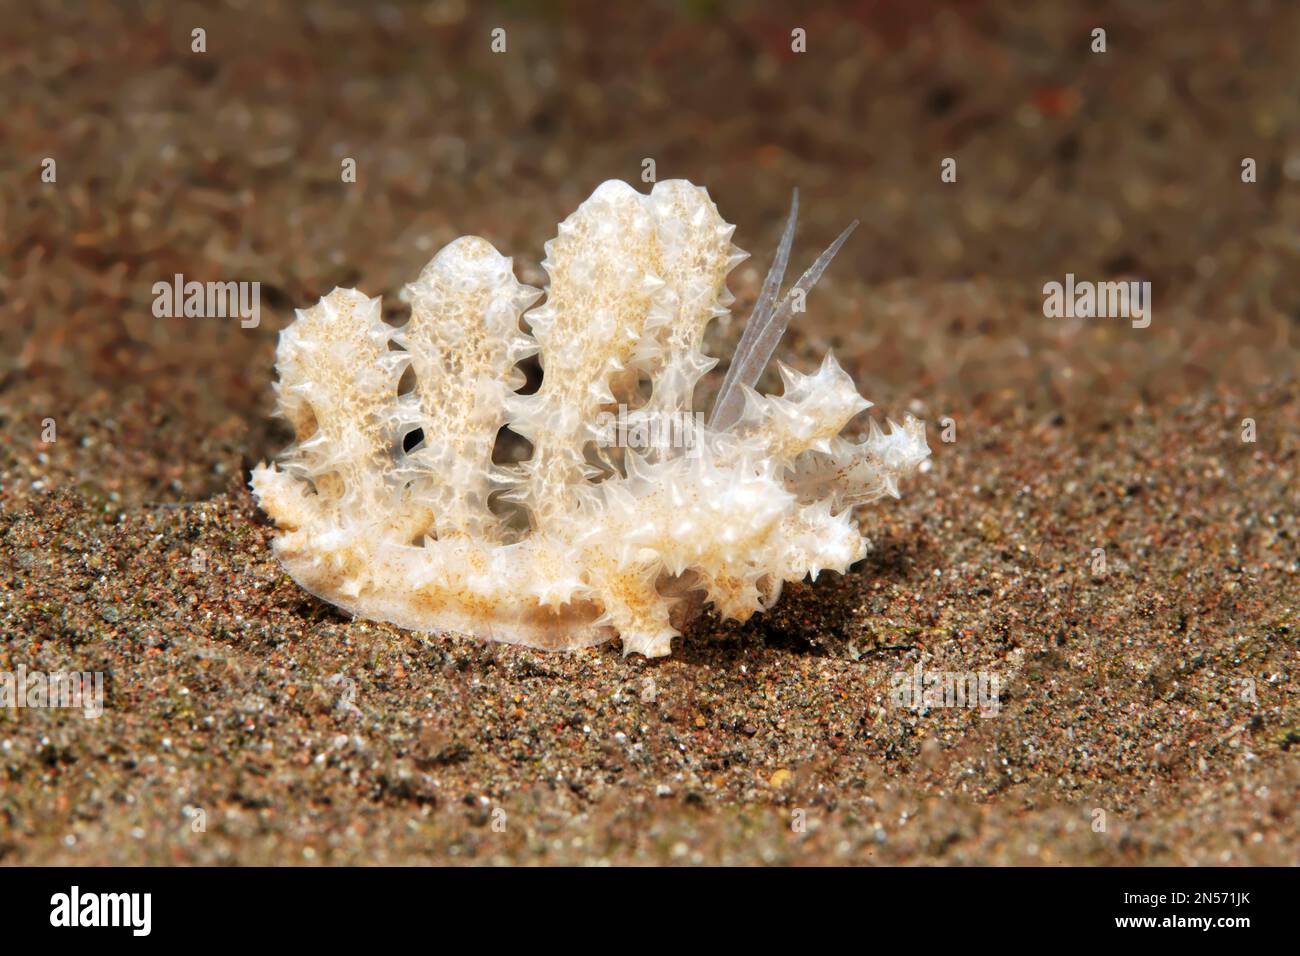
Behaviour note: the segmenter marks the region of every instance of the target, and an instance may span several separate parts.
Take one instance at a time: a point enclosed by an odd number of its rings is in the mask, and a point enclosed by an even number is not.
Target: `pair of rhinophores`
[[[680,180],[660,182],[647,195],[618,180],[604,183],[563,222],[546,248],[547,296],[516,281],[511,263],[482,238],[464,236],[442,249],[403,292],[412,314],[397,330],[381,320],[380,299],[337,288],[282,331],[277,350],[277,406],[298,438],[277,464],[253,470],[253,493],[279,528],[273,550],[291,576],[306,590],[355,615],[421,631],[454,631],[547,649],[574,649],[620,636],[625,654],[667,655],[673,638],[707,600],[723,616],[743,620],[777,601],[783,584],[828,569],[843,572],[869,549],[854,519],[854,507],[891,494],[929,455],[922,423],[912,417],[853,442],[839,433],[868,403],[830,355],[812,375],[781,366],[783,395],[759,395],[754,387],[792,317],[855,226],[848,227],[783,297],[779,294],[796,228],[797,194],[771,267],[707,421],[693,412],[695,385],[718,361],[701,351],[706,326],[732,304],[725,277],[744,257],[705,189]],[[672,419],[678,442],[614,448],[599,421],[619,405],[634,428]],[[532,443],[526,461],[494,463],[493,450],[503,426]],[[537,353],[544,373],[537,392],[522,396],[519,362]],[[404,453],[403,438],[418,429],[424,440]],[[409,371],[415,387],[399,393],[399,382]]]

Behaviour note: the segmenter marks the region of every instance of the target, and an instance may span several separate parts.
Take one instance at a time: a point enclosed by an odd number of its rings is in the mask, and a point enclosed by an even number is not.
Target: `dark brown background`
[[[1300,9],[1289,3],[998,4],[858,3],[791,14],[785,4],[225,4],[36,4],[0,8],[0,563],[0,664],[109,671],[109,712],[97,722],[54,712],[0,711],[0,859],[9,862],[639,861],[694,862],[1296,862],[1297,395],[1294,332],[1300,301]],[[521,280],[541,285],[541,244],[600,180],[637,178],[647,156],[660,175],[706,185],[753,259],[733,273],[738,319],[713,329],[713,351],[725,357],[753,298],[795,185],[804,209],[793,268],[798,270],[853,217],[863,221],[778,354],[807,369],[830,347],[884,415],[912,410],[931,422],[934,470],[864,517],[878,550],[851,575],[791,588],[778,609],[742,627],[705,620],[666,661],[623,660],[614,647],[558,657],[349,621],[295,588],[269,557],[268,530],[243,486],[247,468],[289,439],[270,417],[275,331],[336,284],[380,294],[400,322],[396,293],[447,240],[474,232],[514,257]],[[1009,682],[1000,717],[889,706],[889,677],[921,656],[934,670],[994,669]],[[1044,319],[1041,286],[1065,276],[1150,279],[1156,292],[1153,325]],[[179,271],[188,279],[262,282],[262,323],[153,317],[151,286]],[[193,833],[184,807],[204,807],[208,829]],[[1089,52],[1092,27],[1108,29],[1108,52]],[[358,183],[340,183],[341,158],[357,159]],[[507,28],[508,53],[491,54],[489,32]],[[1093,548],[1107,549],[1108,574],[1089,573]],[[808,53],[790,53],[792,27],[807,29]],[[58,160],[58,183],[39,182],[43,157]],[[939,442],[940,417],[956,419],[957,442]],[[340,706],[341,680],[353,681],[357,712]],[[958,159],[958,183],[939,182],[945,156]],[[190,52],[190,29],[207,29],[207,53]],[[1240,442],[1242,418],[1256,419],[1259,442]],[[1245,156],[1258,161],[1258,183],[1240,182]],[[40,441],[44,418],[57,419],[58,442]],[[807,833],[791,832],[793,810],[806,811]]]

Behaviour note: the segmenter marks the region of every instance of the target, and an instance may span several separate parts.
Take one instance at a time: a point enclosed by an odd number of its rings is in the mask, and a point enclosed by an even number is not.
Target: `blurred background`
[[[788,3],[130,2],[0,2],[0,667],[106,671],[109,705],[99,722],[56,711],[0,711],[0,861],[100,863],[518,862],[1295,863],[1300,654],[1297,645],[1300,423],[1295,336],[1300,300],[1300,4],[1262,0],[1067,3],[883,0],[798,7]],[[621,657],[616,644],[560,656],[350,620],[297,588],[270,554],[271,529],[246,490],[247,470],[291,438],[271,416],[277,331],[336,285],[383,296],[390,321],[404,318],[397,293],[448,240],[477,233],[513,259],[520,280],[542,286],[543,243],[601,180],[639,181],[648,158],[659,178],[705,185],[751,258],[731,275],[736,315],[713,325],[705,347],[723,360],[701,389],[715,390],[776,245],[794,187],[802,192],[792,278],[854,217],[862,221],[776,353],[806,371],[832,349],[881,418],[911,412],[928,421],[934,468],[862,518],[874,551],[848,574],[788,586],[779,605],[743,625],[704,617],[660,661]],[[889,705],[891,679],[920,665],[945,672],[992,671],[1006,679],[999,720],[954,707],[920,713]],[[1152,282],[1153,320],[1045,318],[1042,286],[1067,276]],[[261,321],[155,317],[153,285],[180,275],[194,282],[260,282]],[[791,808],[808,809],[807,833],[792,833]],[[504,834],[487,824],[499,807],[512,821]]]
[[[275,331],[337,284],[384,296],[387,314],[400,321],[399,290],[443,244],[462,234],[481,234],[513,258],[523,281],[544,284],[538,261],[558,222],[607,177],[639,182],[644,159],[654,159],[658,178],[687,178],[708,188],[751,258],[731,278],[744,316],[770,258],[794,186],[804,206],[792,274],[854,217],[863,220],[779,355],[844,351],[864,392],[881,404],[924,397],[931,413],[1000,415],[998,397],[1034,411],[1088,410],[1099,392],[1143,397],[1295,372],[1293,333],[1300,301],[1300,7],[1278,2],[1044,4],[875,0],[794,9],[783,3],[432,3],[6,3],[0,40],[0,263],[0,388],[6,497],[25,497],[48,470],[115,496],[149,500],[198,499],[288,438],[268,417]],[[1077,277],[1149,279],[1156,301],[1152,328],[1134,331],[1122,320],[1048,320],[1041,314],[1043,282]],[[197,281],[260,281],[262,324],[253,331],[223,319],[154,318],[151,286],[178,273]],[[56,416],[93,447],[93,463],[70,449],[40,468],[28,468],[44,417]],[[715,354],[727,355],[740,327],[720,322],[711,335]],[[44,158],[57,160],[57,183],[41,183]],[[957,183],[941,182],[940,163],[957,160]],[[1092,53],[1092,29],[1106,29],[1106,53]],[[341,182],[343,159],[356,159],[356,183]],[[1245,157],[1256,160],[1257,183],[1241,182]],[[192,52],[193,29],[205,30],[206,53]],[[491,51],[495,28],[505,30],[506,53]],[[805,30],[806,52],[792,51],[793,29]]]

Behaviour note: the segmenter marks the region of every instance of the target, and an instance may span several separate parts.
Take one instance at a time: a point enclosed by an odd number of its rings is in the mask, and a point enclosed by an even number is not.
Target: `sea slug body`
[[[546,244],[547,296],[516,281],[511,263],[482,238],[462,237],[442,249],[404,292],[412,315],[396,330],[381,319],[380,301],[337,288],[283,330],[277,350],[277,406],[298,439],[275,465],[259,465],[252,474],[253,493],[277,527],[275,555],[301,587],[352,614],[420,631],[454,631],[547,649],[573,649],[620,637],[625,653],[665,656],[686,620],[707,600],[725,617],[743,620],[776,602],[783,584],[828,569],[842,572],[865,555],[868,546],[854,519],[854,507],[889,494],[929,456],[922,423],[912,418],[853,443],[839,432],[869,404],[830,355],[812,375],[781,367],[784,394],[764,397],[752,389],[796,307],[848,234],[848,229],[778,304],[777,297],[795,226],[793,211],[774,263],[708,422],[694,408],[695,385],[717,362],[701,351],[706,325],[729,310],[726,276],[744,256],[705,190],[684,181],[664,181],[645,194],[612,180],[599,186]],[[532,454],[513,465],[494,462],[493,451],[503,426],[529,441]],[[608,422],[616,409],[624,425],[612,434],[673,435],[674,441],[611,444]],[[536,353],[544,373],[539,390],[524,396],[519,362]],[[418,431],[423,439],[407,451],[403,441]],[[404,374],[415,386],[399,392]]]

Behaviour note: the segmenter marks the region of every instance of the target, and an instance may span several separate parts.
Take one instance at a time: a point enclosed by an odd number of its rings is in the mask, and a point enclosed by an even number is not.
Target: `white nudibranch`
[[[661,181],[646,196],[620,181],[600,185],[546,244],[547,298],[529,311],[541,293],[516,281],[511,263],[482,238],[463,237],[441,250],[402,295],[412,306],[408,322],[396,330],[382,320],[379,299],[337,288],[282,331],[277,349],[278,411],[292,423],[297,441],[275,465],[254,468],[251,488],[277,527],[274,553],[299,586],[354,615],[420,631],[453,631],[546,649],[573,649],[621,637],[624,653],[665,656],[680,629],[707,600],[725,617],[744,620],[778,600],[782,584],[829,569],[842,573],[867,553],[853,508],[889,494],[929,456],[923,424],[910,416],[887,434],[874,424],[861,442],[839,436],[848,421],[870,405],[831,356],[809,376],[781,365],[783,395],[762,396],[753,389],[792,316],[851,230],[851,225],[778,302],[797,215],[797,195],[777,253],[707,422],[693,408],[695,386],[717,361],[701,351],[706,326],[732,304],[725,277],[744,257],[706,191],[685,181]],[[492,456],[503,427],[532,443],[529,458],[504,465]],[[520,362],[537,353],[543,372],[540,388],[525,396]],[[673,441],[634,441],[650,433]]]

